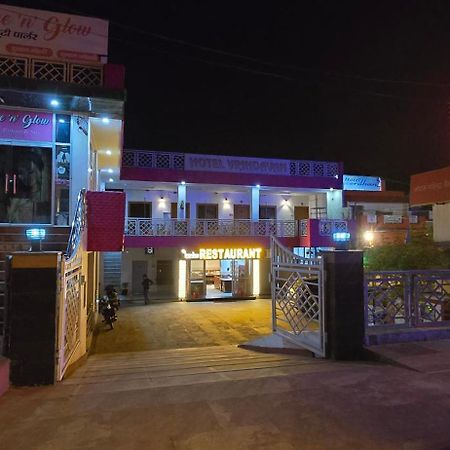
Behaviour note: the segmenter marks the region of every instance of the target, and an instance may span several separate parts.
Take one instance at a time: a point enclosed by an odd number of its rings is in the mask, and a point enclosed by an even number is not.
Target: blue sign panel
[[[382,183],[380,177],[363,176],[353,175],[347,175],[343,174],[343,190],[350,191],[382,191]]]

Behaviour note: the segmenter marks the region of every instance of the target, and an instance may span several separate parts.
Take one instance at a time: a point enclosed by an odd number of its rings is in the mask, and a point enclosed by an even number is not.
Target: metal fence
[[[450,325],[450,270],[427,271],[389,271],[369,272],[365,274],[366,327],[420,327]]]
[[[66,253],[61,264],[61,269],[59,307],[58,322],[58,337],[57,380],[62,379],[72,356],[80,344],[81,338],[81,328],[82,292],[81,288],[82,268],[82,235],[85,228],[85,215],[86,211],[85,194],[85,189],[79,193],[78,202]]]
[[[324,303],[324,270],[322,258],[303,258],[296,255],[279,243],[273,236],[271,242],[272,314],[273,331],[310,350],[319,356],[325,356]]]

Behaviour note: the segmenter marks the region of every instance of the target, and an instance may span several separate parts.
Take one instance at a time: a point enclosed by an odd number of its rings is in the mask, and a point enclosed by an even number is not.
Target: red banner
[[[86,193],[87,211],[87,251],[122,251],[124,242],[125,204],[125,194],[121,192],[96,192],[90,191]]]
[[[445,168],[413,175],[411,176],[410,197],[410,202],[411,206],[420,205],[426,205],[450,201],[450,167]]]

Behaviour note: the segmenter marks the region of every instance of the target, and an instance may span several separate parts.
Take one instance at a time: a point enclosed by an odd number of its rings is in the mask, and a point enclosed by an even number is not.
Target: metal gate
[[[324,320],[324,271],[322,258],[304,258],[295,254],[280,244],[276,238],[272,237],[271,242],[272,319],[274,332],[313,352],[318,356],[324,357],[326,353],[325,343]]]

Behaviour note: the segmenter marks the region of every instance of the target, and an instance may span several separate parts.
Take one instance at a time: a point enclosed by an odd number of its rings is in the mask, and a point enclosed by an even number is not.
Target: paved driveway
[[[172,302],[143,305],[143,301],[123,301],[114,330],[108,330],[106,326],[100,325],[95,342],[94,353],[103,353],[153,350],[228,345],[239,344],[271,333],[271,301],[266,299],[228,302]]]

